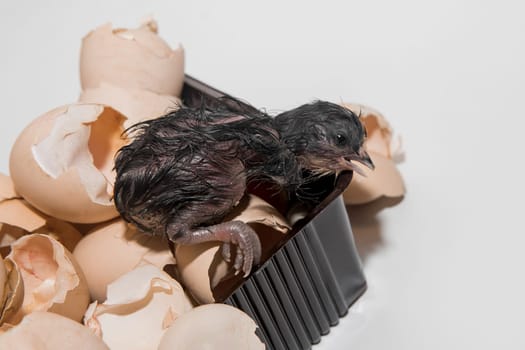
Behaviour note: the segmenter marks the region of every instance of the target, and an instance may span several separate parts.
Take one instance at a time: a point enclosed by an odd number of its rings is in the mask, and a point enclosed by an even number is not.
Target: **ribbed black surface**
[[[366,283],[355,247],[348,219],[340,219],[340,207],[344,207],[342,199],[338,198],[333,202],[271,258],[267,264],[248,279],[226,302],[235,306],[251,315],[261,328],[262,338],[270,349],[309,349],[321,340],[321,335],[327,334],[332,326],[337,325],[340,317],[345,315],[348,309],[366,289]],[[342,269],[333,266],[331,262],[345,260],[345,271],[341,273]],[[334,244],[338,244],[337,258],[333,257],[334,252],[326,250]]]

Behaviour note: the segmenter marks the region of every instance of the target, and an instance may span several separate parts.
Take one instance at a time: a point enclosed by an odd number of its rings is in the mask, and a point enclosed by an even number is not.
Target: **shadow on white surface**
[[[378,217],[378,213],[383,210],[388,210],[388,208],[397,205],[402,202],[403,197],[395,198],[389,198],[383,197],[368,204],[347,206],[347,209],[351,224],[357,248],[363,264],[366,265],[367,260],[370,255],[375,253],[383,248],[386,243],[382,234],[382,227],[381,222]]]

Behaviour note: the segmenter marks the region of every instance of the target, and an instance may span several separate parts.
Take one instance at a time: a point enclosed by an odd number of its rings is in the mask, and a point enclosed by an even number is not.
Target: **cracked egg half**
[[[12,148],[9,163],[11,177],[17,193],[37,209],[51,216],[64,220],[77,223],[97,223],[116,217],[118,214],[112,202],[112,191],[115,175],[113,169],[115,153],[128,142],[123,135],[124,129],[123,124],[126,118],[112,108],[96,104],[71,104],[54,109],[37,118],[22,131]]]

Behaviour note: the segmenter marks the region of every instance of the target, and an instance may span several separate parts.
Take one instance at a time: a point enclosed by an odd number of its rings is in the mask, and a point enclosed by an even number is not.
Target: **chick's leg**
[[[230,256],[230,244],[237,245],[234,268],[238,272],[242,271],[245,277],[249,275],[252,266],[259,263],[261,255],[261,243],[256,233],[250,226],[243,222],[239,221],[230,221],[205,227],[201,227],[193,230],[177,230],[176,227],[168,225],[166,233],[169,239],[178,244],[194,244],[211,241],[219,241],[224,242],[222,253],[225,259],[229,262]]]

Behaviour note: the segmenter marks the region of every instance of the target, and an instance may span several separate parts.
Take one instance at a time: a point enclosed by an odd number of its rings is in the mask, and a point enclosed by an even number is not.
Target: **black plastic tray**
[[[309,349],[330,331],[330,327],[338,324],[339,318],[345,315],[349,307],[366,291],[366,281],[355,245],[350,224],[344,203],[340,195],[351,179],[352,173],[347,173],[338,178],[332,190],[321,203],[303,220],[295,224],[288,241],[278,248],[271,258],[224,298],[224,302],[242,310],[252,317],[259,326],[258,334],[265,343],[268,349]],[[213,99],[226,94],[187,75],[182,94],[183,105],[198,106],[205,102],[213,103]],[[254,108],[247,105],[243,108]]]

